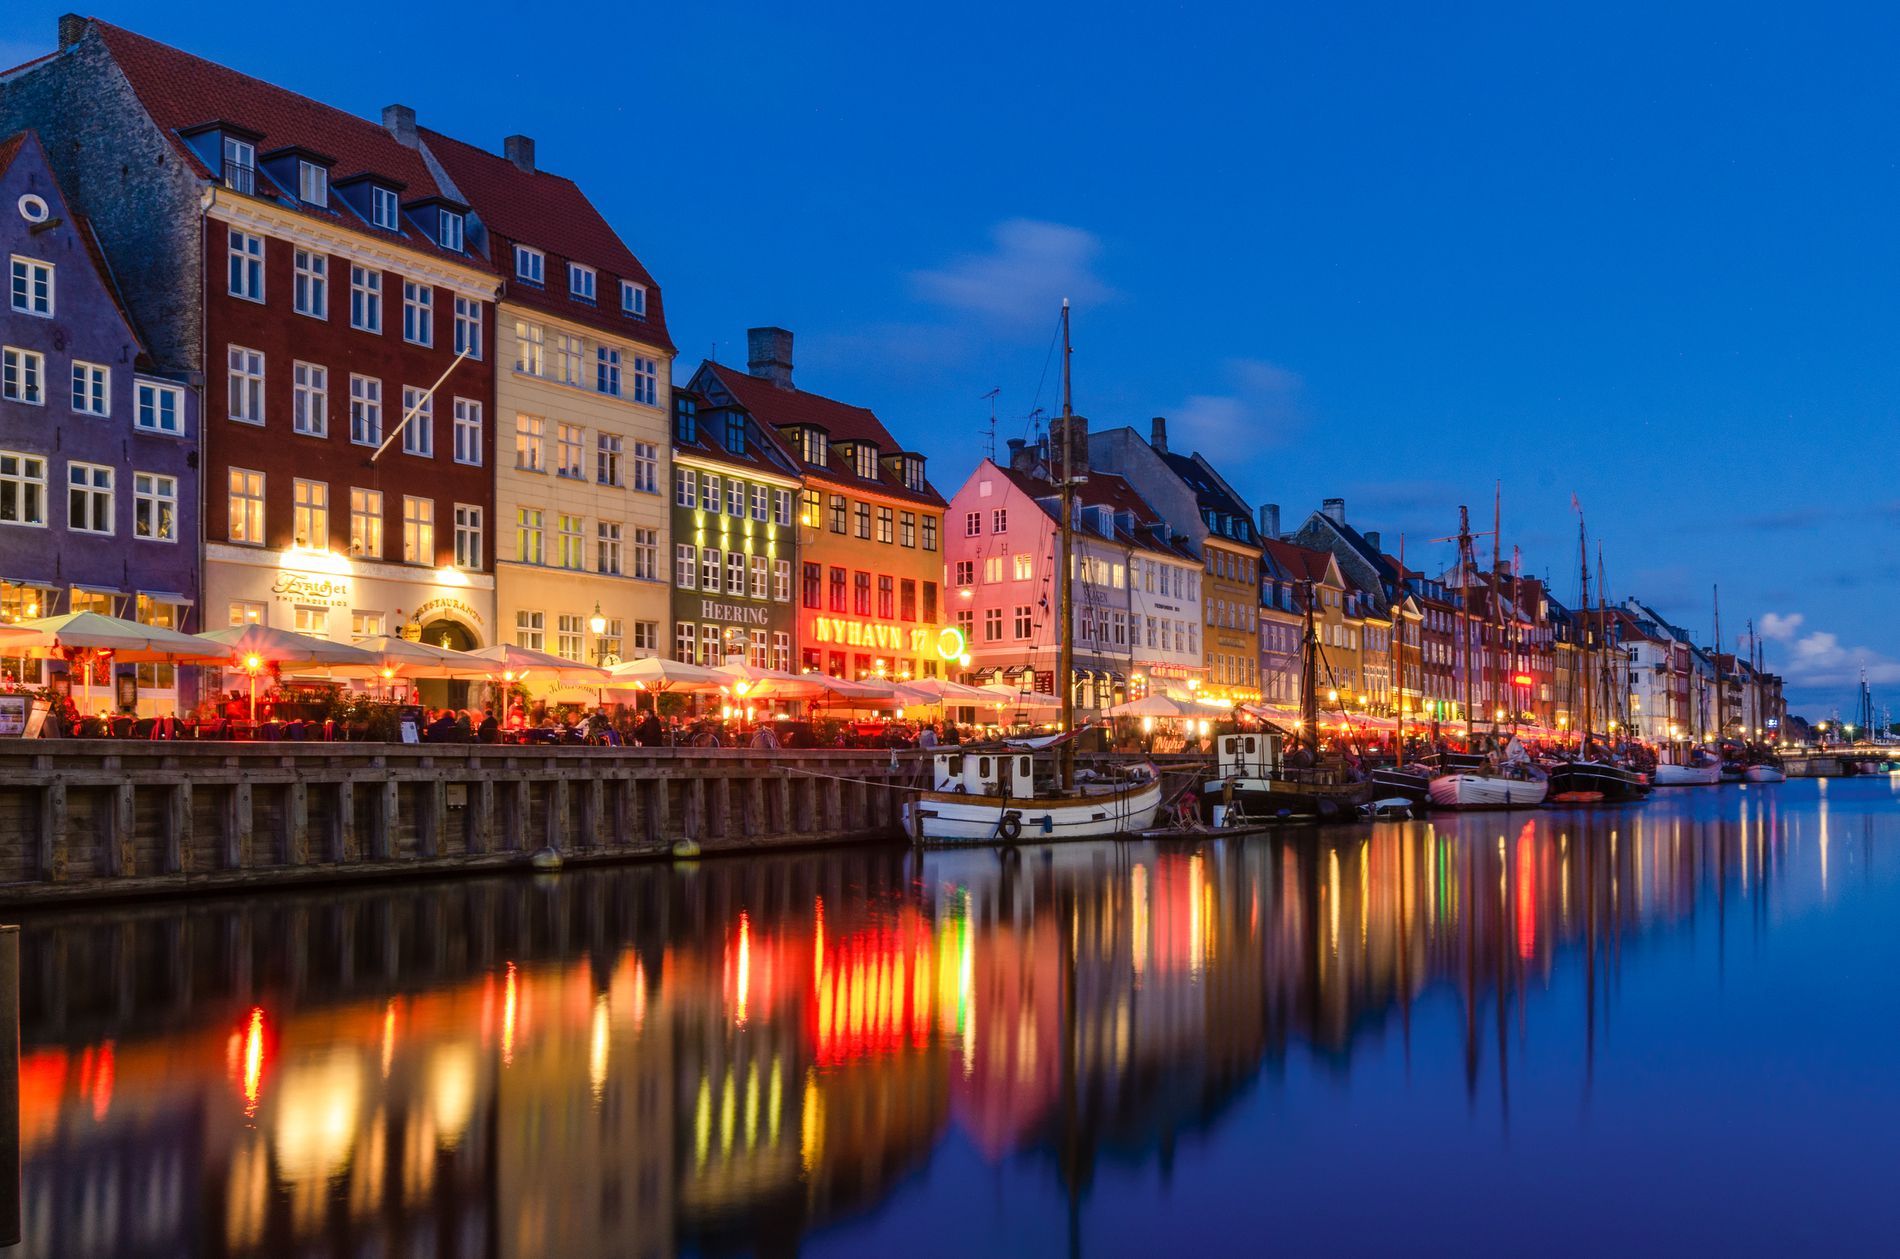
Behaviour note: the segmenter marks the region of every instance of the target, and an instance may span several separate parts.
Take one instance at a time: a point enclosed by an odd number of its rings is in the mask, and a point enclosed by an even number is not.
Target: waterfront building
[[[1357,679],[1358,647],[1349,632],[1349,609],[1354,597],[1335,556],[1328,551],[1304,546],[1269,535],[1262,539],[1263,607],[1262,635],[1272,623],[1273,652],[1262,656],[1262,668],[1273,671],[1274,677],[1261,683],[1275,702],[1298,708],[1302,703],[1302,642],[1306,615],[1310,605],[1320,656],[1315,668],[1321,712],[1337,711]]]
[[[89,610],[189,633],[202,628],[198,566],[197,397],[181,380],[156,374],[97,249],[90,222],[65,197],[38,135],[28,130],[0,139],[0,256],[8,260],[8,300],[0,313],[5,375],[0,390],[0,622]],[[124,665],[92,679],[97,693],[146,715],[172,713],[195,704],[195,671],[166,664]],[[44,686],[59,669],[39,660],[11,659],[0,663],[4,680]]]
[[[1203,565],[1201,652],[1207,673],[1202,692],[1214,702],[1245,702],[1259,700],[1259,619],[1261,539],[1250,507],[1201,454],[1183,455],[1168,449],[1165,417],[1155,417],[1146,442],[1132,428],[1122,427],[1091,433],[1087,438],[1091,467],[1123,476]]]
[[[1379,532],[1362,533],[1347,522],[1344,498],[1327,498],[1288,540],[1333,554],[1350,589],[1345,635],[1355,658],[1347,667],[1355,674],[1348,702],[1378,715],[1390,715],[1397,710],[1393,686],[1393,625],[1400,584],[1397,566],[1382,550]],[[1278,505],[1269,505],[1277,522]]]
[[[940,600],[945,499],[928,482],[924,455],[902,449],[873,412],[793,386],[793,333],[777,327],[749,330],[747,371],[710,361],[701,363],[689,385],[709,409],[743,415],[774,433],[793,458],[804,486],[797,510],[797,668],[850,678],[941,676],[965,651],[959,635],[946,634]]]
[[[413,109],[392,105],[383,114],[391,135],[424,155],[454,207],[465,204],[467,241],[504,277],[496,319],[494,507],[497,637],[590,664],[658,655],[673,617],[669,519],[672,346],[660,286],[574,181],[539,168],[533,139],[510,135],[496,154],[417,125]]]
[[[802,485],[796,461],[771,430],[735,405],[712,406],[695,391],[674,391],[672,547],[672,652],[676,659],[715,666],[740,662],[787,671],[793,669],[796,622],[795,588],[798,565],[797,530],[792,522]]]
[[[466,209],[421,153],[376,124],[97,20],[62,17],[57,52],[0,77],[0,125],[38,125],[60,176],[92,223],[105,260],[158,368],[203,380],[204,628],[257,622],[336,639],[401,631],[460,648],[493,643],[491,358],[496,277],[468,241]]]

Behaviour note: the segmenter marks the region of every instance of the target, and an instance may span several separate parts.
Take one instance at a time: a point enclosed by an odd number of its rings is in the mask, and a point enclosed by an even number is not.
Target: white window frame
[[[453,458],[456,463],[471,466],[481,466],[483,462],[483,404],[478,400],[456,397],[453,401]]]
[[[483,319],[481,303],[475,299],[457,295],[453,302],[454,336],[453,351],[460,355],[466,348],[469,359],[478,361],[483,358]]]
[[[309,550],[324,551],[329,550],[329,486],[327,482],[298,477],[293,479],[293,517],[292,540],[295,545]]]
[[[454,507],[454,565],[465,570],[481,570],[483,555],[483,507],[476,505],[457,503]]]
[[[635,355],[633,361],[634,365],[633,376],[634,389],[633,401],[649,405],[657,405],[657,396],[658,364],[655,360]]]
[[[232,227],[227,229],[228,272],[227,277],[227,291],[229,295],[248,301],[261,304],[265,302],[265,246],[263,237]]]
[[[134,427],[140,431],[180,436],[184,429],[184,391],[182,387],[143,380],[135,382]],[[171,422],[165,423],[168,416]]]
[[[24,405],[45,406],[45,357],[43,353],[21,347],[7,346],[0,348],[0,398]]]
[[[450,252],[461,253],[465,251],[465,218],[461,212],[437,208],[437,245]]]
[[[227,347],[227,415],[232,421],[257,426],[265,425],[266,360],[263,352],[230,343]]]
[[[632,539],[633,561],[632,576],[638,580],[658,581],[659,553],[659,529],[649,526],[634,526]]]
[[[515,427],[515,469],[542,474],[546,473],[546,418],[518,412]]]
[[[353,557],[379,561],[382,557],[384,542],[384,496],[382,491],[353,486],[350,490],[350,531],[349,554]]]
[[[516,278],[539,287],[545,287],[545,255],[541,250],[518,243],[514,245],[514,274]]]
[[[74,358],[71,365],[72,383],[71,409],[74,413],[98,417],[108,417],[110,413],[110,367]]]
[[[678,589],[685,590],[697,589],[698,561],[697,548],[693,543],[676,543],[676,552],[674,584]]]
[[[382,417],[383,383],[380,378],[352,373],[350,381],[350,439],[353,444],[375,447],[381,444],[383,433]]]
[[[435,566],[434,526],[435,522],[435,500],[431,497],[405,495],[403,499],[403,563],[431,566]]]
[[[434,288],[429,284],[404,278],[403,283],[403,337],[406,342],[425,347],[433,347],[433,302]]]
[[[178,518],[178,478],[171,475],[134,470],[133,535],[136,539],[174,544],[179,541]]]
[[[48,522],[47,461],[46,456],[24,452],[0,450],[0,510],[4,510],[10,496],[15,518],[0,517],[0,525],[45,528]]]
[[[298,198],[306,204],[328,207],[328,171],[322,164],[298,158]]]
[[[598,520],[596,530],[596,572],[605,575],[624,575],[623,526],[621,522]]]
[[[265,472],[232,466],[227,469],[227,540],[234,544],[264,546],[266,539],[266,500],[267,480]]]
[[[293,308],[295,313],[321,320],[327,320],[327,291],[328,255],[314,250],[296,249],[294,256]]]
[[[383,330],[382,313],[382,270],[352,264],[350,277],[351,291],[350,325],[354,329],[381,336]]]
[[[116,531],[116,497],[115,472],[111,466],[78,461],[68,461],[66,529],[70,532],[111,537]],[[73,503],[82,497],[85,505],[81,514],[88,523],[80,525],[73,524]],[[103,527],[90,523],[103,516]]]
[[[645,319],[647,311],[647,291],[646,286],[632,281],[622,280],[620,285],[621,291],[621,309],[623,314],[630,317]]]
[[[658,494],[659,446],[655,443],[636,440],[634,444],[632,490],[652,494]]]
[[[430,459],[434,458],[433,427],[433,395],[421,387],[405,386],[403,392],[403,415],[406,420],[402,428],[402,449],[405,454]]]
[[[372,183],[370,190],[371,213],[370,220],[374,226],[392,231],[400,230],[400,202],[397,194],[394,190]]]
[[[14,312],[41,318],[53,318],[56,308],[56,287],[55,264],[40,259],[19,255],[12,255],[10,269],[10,296],[11,308]]]
[[[322,438],[328,437],[327,408],[327,366],[296,360],[293,364],[293,433]]]
[[[569,294],[570,298],[593,305],[597,299],[597,274],[594,268],[571,261],[567,265]]]

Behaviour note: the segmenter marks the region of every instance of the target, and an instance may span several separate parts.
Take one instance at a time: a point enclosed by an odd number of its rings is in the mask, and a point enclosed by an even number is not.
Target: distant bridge
[[[1810,751],[1782,752],[1780,758],[1783,769],[1791,777],[1824,777],[1851,776],[1883,772],[1888,765],[1900,767],[1900,745],[1859,743],[1824,748]]]

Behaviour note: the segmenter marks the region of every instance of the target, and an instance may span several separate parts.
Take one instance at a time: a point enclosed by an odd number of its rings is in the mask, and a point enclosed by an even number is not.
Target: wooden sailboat
[[[942,752],[933,757],[932,789],[919,793],[904,809],[911,834],[934,842],[1046,842],[1054,840],[1108,838],[1150,828],[1163,801],[1160,774],[1149,764],[1130,765],[1116,779],[1077,786],[1074,738],[1065,738],[1057,747],[1053,782],[1040,783],[1031,753],[1022,750]],[[1086,441],[1072,407],[1070,309],[1066,299],[1062,307],[1062,415],[1051,435],[1052,467],[1060,492],[1057,570],[1060,624],[1057,681],[1062,703],[1062,732],[1072,734],[1075,728],[1073,673],[1073,535],[1076,487],[1086,479]]]
[[[1580,611],[1582,634],[1578,647],[1577,692],[1581,698],[1581,720],[1578,726],[1579,746],[1575,757],[1559,757],[1547,763],[1550,802],[1574,805],[1627,803],[1647,798],[1651,785],[1646,776],[1616,761],[1606,746],[1597,744],[1592,673],[1602,662],[1599,658],[1608,635],[1607,603],[1599,586],[1596,630],[1589,629],[1590,595],[1587,531],[1579,511]]]

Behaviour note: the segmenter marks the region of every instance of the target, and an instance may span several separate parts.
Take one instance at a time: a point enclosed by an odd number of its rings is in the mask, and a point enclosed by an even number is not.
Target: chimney
[[[1153,449],[1161,453],[1167,453],[1168,449],[1167,434],[1167,422],[1165,416],[1156,416],[1151,419],[1151,436],[1150,443]]]
[[[1025,440],[1021,438],[1010,438],[1007,443],[1009,453],[1007,465],[1011,471],[1026,474],[1033,473],[1036,461],[1035,451],[1028,448]]]
[[[1086,479],[1089,469],[1088,421],[1083,416],[1059,417],[1050,420],[1049,434],[1050,458],[1050,472],[1052,479],[1073,478]]]
[[[1346,524],[1345,503],[1343,498],[1328,498],[1323,500],[1322,513],[1339,525]]]
[[[793,332],[777,327],[761,327],[748,329],[748,374],[769,380],[781,388],[792,388],[793,358]]]
[[[77,44],[84,36],[88,19],[79,14],[67,13],[58,17],[57,30],[58,48],[63,51]]]
[[[1271,503],[1261,505],[1258,510],[1258,525],[1260,533],[1265,537],[1278,540],[1280,536],[1280,505]]]
[[[1368,531],[1363,535],[1369,548],[1376,553],[1382,554],[1381,541],[1381,534],[1377,531]]]
[[[400,143],[407,147],[416,148],[418,141],[415,109],[398,103],[384,106],[382,113],[382,125]]]
[[[524,173],[535,173],[535,143],[532,138],[524,135],[512,135],[505,138],[503,144],[503,156]]]

